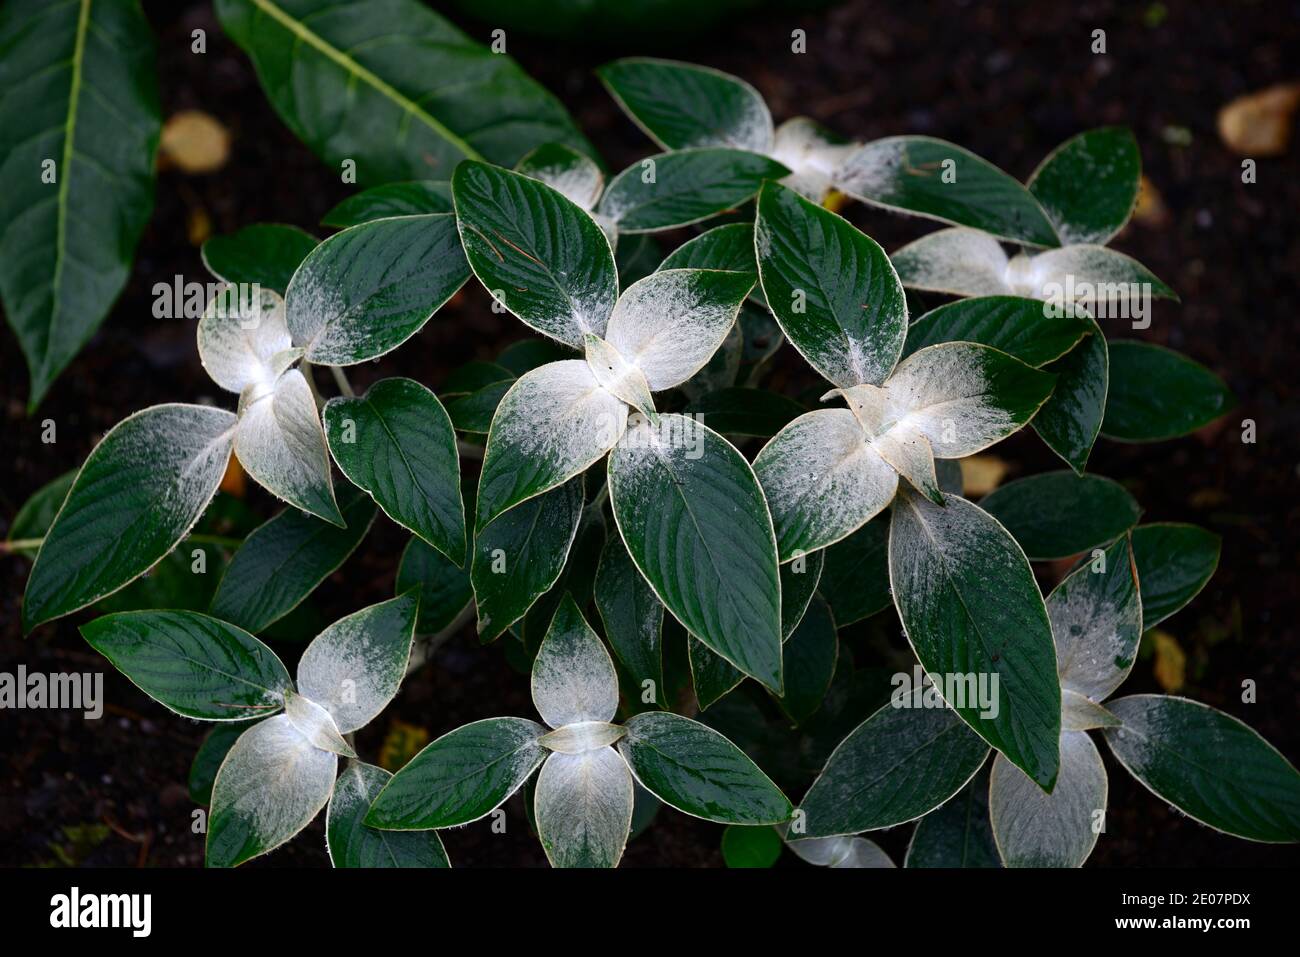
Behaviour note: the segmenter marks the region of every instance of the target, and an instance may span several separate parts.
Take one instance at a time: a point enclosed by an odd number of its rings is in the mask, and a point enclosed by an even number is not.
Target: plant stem
[[[9,552],[15,552],[40,547],[44,540],[43,538],[30,538],[28,539],[17,539],[0,542],[0,551]]]
[[[466,458],[477,459],[482,459],[484,454],[484,448],[482,447],[458,440],[457,445],[458,453]]]
[[[355,393],[344,371],[341,367],[332,365],[328,367],[342,395],[346,397],[354,397]]]

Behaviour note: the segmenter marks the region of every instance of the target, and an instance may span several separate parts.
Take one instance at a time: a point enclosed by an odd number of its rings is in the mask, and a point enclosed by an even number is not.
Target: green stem
[[[356,395],[344,371],[341,367],[331,365],[329,368],[334,380],[342,395],[350,398]]]

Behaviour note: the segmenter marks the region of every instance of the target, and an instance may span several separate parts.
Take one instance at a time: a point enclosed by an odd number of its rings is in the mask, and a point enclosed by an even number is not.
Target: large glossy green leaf
[[[867,143],[846,161],[834,183],[841,191],[869,203],[957,225],[976,228],[999,238],[1040,246],[1056,247],[1061,243],[1046,214],[1032,194],[1016,180],[983,159],[955,144],[928,136],[895,136]]]
[[[366,826],[363,821],[374,798],[393,776],[387,770],[358,761],[352,761],[336,782],[327,810],[327,850],[335,868],[447,868],[451,866],[440,839],[435,831],[413,832],[392,832]]]
[[[666,803],[690,815],[721,823],[753,825],[782,823],[790,818],[792,808],[788,799],[743,752],[723,736],[705,725],[671,713],[655,711],[632,716],[625,724],[627,734],[617,745],[639,783]]]
[[[988,809],[989,773],[986,766],[958,794],[918,821],[908,848],[904,866],[908,868],[998,868],[1002,866],[992,832]]]
[[[312,821],[329,800],[336,778],[338,755],[313,745],[288,715],[280,714],[254,725],[235,742],[219,771],[214,784],[206,844],[206,867],[233,867],[261,855],[288,841]]]
[[[594,599],[603,624],[606,639],[639,692],[645,691],[644,682],[653,682],[654,703],[665,706],[662,641],[664,607],[649,584],[636,568],[620,535],[609,535],[601,554],[594,589]]]
[[[1107,706],[1123,723],[1104,732],[1113,754],[1146,787],[1193,818],[1217,830],[1251,840],[1266,842],[1300,842],[1300,773],[1271,745],[1239,719],[1189,699],[1157,695],[1137,695],[1110,701]]]
[[[579,528],[560,575],[548,590],[532,606],[522,620],[512,625],[511,632],[523,642],[523,646],[530,656],[536,652],[544,638],[560,605],[570,597],[584,610],[592,599],[600,556],[606,541],[606,531],[603,513],[598,509],[586,508],[579,523]]]
[[[481,530],[474,539],[470,573],[477,607],[479,637],[484,643],[493,640],[526,614],[532,606],[554,583],[562,572],[581,518],[583,501],[583,478],[579,476],[504,513]]]
[[[451,420],[433,392],[412,379],[396,378],[377,381],[362,397],[334,397],[323,408],[324,427],[332,456],[350,480],[367,491],[393,521],[415,532],[454,561],[462,561],[466,547],[465,515],[461,496],[459,458]]]
[[[26,357],[30,378],[28,408],[35,409],[52,383],[99,326],[128,279],[135,247],[153,208],[154,160],[160,125],[153,36],[137,2],[96,0],[13,0],[0,11],[0,175],[6,185],[0,192],[0,292],[7,319]]]
[[[957,300],[934,309],[915,320],[908,329],[903,355],[909,355],[921,348],[941,342],[968,341],[990,346],[1007,353],[1034,367],[1041,367],[1069,352],[1092,329],[1086,320],[1076,316],[1073,308],[1058,310],[1049,309],[1039,300],[1016,296],[985,296]]]
[[[287,320],[295,345],[305,349],[307,361],[336,365],[350,365],[383,355],[414,335],[467,280],[469,272],[460,243],[454,215],[448,213],[397,217],[364,223],[333,235],[309,254],[295,274],[286,294]]]
[[[1234,407],[1235,399],[1223,380],[1202,365],[1175,351],[1151,343],[1123,340],[1109,343],[1110,385],[1101,432],[1108,438],[1131,442],[1150,442],[1181,437],[1211,422]]]
[[[484,164],[461,163],[452,178],[453,195],[465,252],[476,276],[497,301],[531,327],[574,348],[582,350],[586,333],[603,336],[618,293],[617,273],[609,240],[589,214],[555,189],[528,176]]]
[[[328,211],[321,221],[322,225],[342,229],[377,219],[401,216],[453,212],[453,207],[449,180],[417,180],[382,184],[363,191],[344,200]]]
[[[480,46],[422,3],[407,0],[220,0],[215,5],[224,30],[251,56],[263,88],[281,118],[320,158],[335,167],[352,159],[358,181],[367,185],[399,180],[446,179],[458,161],[467,157],[511,165],[536,144],[557,140],[591,153],[591,148],[558,101],[522,71],[510,57]]]
[[[879,612],[891,605],[888,559],[889,516],[885,514],[873,519],[857,531],[826,549],[822,591],[827,598],[838,626],[845,627]]]
[[[1115,539],[1137,523],[1141,510],[1133,496],[1117,482],[1097,475],[1079,475],[1068,469],[1025,477],[1000,486],[981,500],[980,507],[999,521],[1016,540],[1030,560],[1049,560],[1069,557]]]
[[[353,488],[343,488],[340,495],[340,508],[346,527],[341,528],[293,508],[286,508],[252,532],[235,552],[212,598],[210,614],[257,634],[293,610],[352,554],[371,526],[376,510],[372,499]]]
[[[318,244],[318,239],[294,226],[278,224],[254,224],[227,235],[214,236],[203,243],[201,253],[205,267],[215,276],[231,284],[258,284],[284,297],[294,273],[302,262]]]
[[[881,383],[897,364],[907,333],[907,309],[902,285],[883,249],[876,242],[836,214],[778,184],[768,182],[759,194],[754,240],[763,292],[786,337],[816,370],[838,387]]]
[[[205,406],[168,404],[146,408],[117,424],[90,453],[43,542],[25,589],[22,616],[24,630],[79,609],[112,593],[148,570],[189,533],[216,491],[230,456],[236,417],[227,411]]]
[[[657,426],[643,418],[626,433],[609,458],[608,480],[614,516],[632,559],[668,609],[696,637],[735,666],[779,693],[781,689],[780,594],[775,536],[762,491],[750,465],[725,439],[694,421],[677,415],[661,415]]]
[[[450,625],[473,600],[473,594],[468,567],[460,567],[417,536],[413,536],[402,553],[396,576],[396,590],[399,594],[413,587],[419,587],[420,601],[416,629],[417,634],[428,635],[435,634]]]
[[[196,544],[188,537],[146,573],[124,587],[96,603],[95,609],[103,613],[164,608],[174,610],[207,611],[226,562],[221,546],[209,543]]]
[[[771,150],[774,136],[772,117],[761,95],[748,82],[711,68],[676,61],[639,57],[620,59],[598,69],[597,74],[623,110],[662,148],[672,150],[692,147],[723,146],[763,153]]]
[[[694,148],[654,155],[630,166],[611,179],[598,211],[614,222],[620,233],[652,232],[690,225],[738,206],[754,196],[765,179],[776,179],[789,174],[786,166],[757,153],[725,148]]]
[[[1188,604],[1202,589],[1217,569],[1221,547],[1221,537],[1195,525],[1175,523],[1156,523],[1135,528],[1132,537],[1133,556],[1138,570],[1144,628],[1153,628]]]
[[[890,531],[889,553],[892,593],[908,639],[926,671],[945,680],[988,681],[996,707],[983,710],[963,686],[965,702],[949,702],[964,721],[1046,790],[1051,788],[1058,774],[1061,698],[1051,628],[1041,594],[1022,550],[996,520],[965,499],[951,494],[942,508],[915,494],[905,494],[896,499]],[[996,674],[999,687],[990,687]]]
[[[807,837],[824,837],[889,827],[923,816],[958,792],[976,772],[988,755],[988,746],[961,721],[953,711],[941,704],[929,707],[920,692],[896,693],[895,700],[880,708],[849,734],[834,751],[801,803]]]
[[[1087,243],[1105,244],[1125,225],[1136,204],[1141,176],[1141,161],[1137,143],[1131,131],[1120,127],[1102,127],[1078,134],[1056,148],[1040,165],[1028,181],[1028,187],[1052,221],[1063,245]]]
[[[534,721],[520,718],[490,718],[465,725],[448,733],[429,744],[396,773],[373,802],[364,820],[368,826],[394,830],[423,830],[456,826],[483,818],[515,792],[542,763],[548,753],[537,741],[548,729]]]
[[[1001,755],[995,757],[991,774],[989,800],[990,821],[1001,859],[1007,867],[1081,867],[1091,853],[1101,831],[1107,806],[1108,780],[1100,755],[1088,734],[1082,731],[1068,731],[1062,734],[1060,772],[1055,788],[1047,795],[1019,770]]]
[[[1087,319],[1090,333],[1069,352],[1043,368],[1057,375],[1057,382],[1053,392],[1032,420],[1031,425],[1048,446],[1077,472],[1083,472],[1100,429],[1105,411],[1109,383],[1109,353],[1106,338],[1095,320]]]
[[[212,617],[194,612],[143,611],[117,613],[95,619],[81,628],[86,641],[147,694],[176,713],[201,720],[236,721],[267,714],[283,706],[283,694],[293,688],[288,672],[275,653],[249,633]]]

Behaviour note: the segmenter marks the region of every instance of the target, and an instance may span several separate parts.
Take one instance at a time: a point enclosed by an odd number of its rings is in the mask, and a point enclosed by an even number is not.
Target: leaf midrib
[[[89,16],[92,0],[81,0],[72,56],[70,63],[72,71],[69,93],[69,104],[65,122],[63,151],[58,171],[59,183],[56,206],[56,230],[55,268],[51,286],[52,295],[50,321],[46,336],[44,354],[41,365],[43,374],[48,369],[50,360],[50,344],[54,338],[54,330],[61,312],[60,297],[62,277],[66,255],[67,216],[70,176],[73,158],[79,98],[83,72],[86,37],[89,31]]]
[[[415,102],[311,30],[301,21],[295,19],[270,0],[250,0],[253,5],[303,42],[337,65],[352,78],[361,81],[401,108],[404,113],[419,120],[465,155],[468,159],[485,161],[483,157],[467,142],[448,128]]]

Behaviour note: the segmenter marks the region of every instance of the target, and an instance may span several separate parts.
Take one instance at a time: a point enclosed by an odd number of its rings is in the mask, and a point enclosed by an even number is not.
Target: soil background
[[[1300,757],[1296,591],[1300,412],[1294,311],[1300,268],[1298,143],[1280,158],[1259,160],[1257,184],[1242,184],[1240,162],[1215,133],[1216,110],[1234,97],[1300,75],[1300,6],[1293,2],[1178,3],[978,3],[857,1],[805,14],[753,14],[704,35],[572,45],[510,33],[509,52],[566,103],[615,171],[654,150],[613,104],[591,70],[619,55],[658,54],[709,64],[745,77],[763,93],[778,121],[801,113],[859,141],[900,133],[932,134],[962,144],[1023,180],[1052,147],[1078,131],[1105,124],[1129,125],[1141,144],[1145,170],[1168,210],[1163,223],[1130,225],[1113,245],[1138,258],[1179,292],[1183,303],[1157,302],[1151,329],[1134,335],[1182,350],[1225,377],[1241,408],[1192,438],[1141,447],[1099,441],[1089,469],[1125,482],[1146,508],[1145,521],[1194,521],[1224,536],[1221,568],[1197,600],[1164,626],[1188,656],[1185,694],[1244,718],[1294,761]],[[190,231],[205,216],[214,235],[262,221],[293,223],[321,234],[320,216],[353,191],[293,137],[264,99],[248,59],[224,36],[207,3],[144,2],[157,36],[164,117],[186,107],[209,111],[234,134],[232,161],[216,174],[196,177],[165,169],[130,283],[98,334],[60,379],[35,417],[25,417],[26,370],[11,331],[0,332],[3,377],[0,530],[34,490],[82,461],[104,430],[140,407],[164,401],[234,401],[214,388],[199,365],[192,321],[152,319],[150,287],[175,275],[207,281]],[[190,832],[189,762],[206,729],[156,706],[88,649],[75,629],[89,614],[73,615],[22,639],[18,611],[29,562],[0,555],[0,671],[104,670],[108,713],[97,723],[57,710],[0,714],[0,865],[201,865],[202,838]],[[1109,824],[1089,867],[1295,865],[1297,850],[1230,839],[1190,821],[1144,790],[1105,753],[1110,779]],[[479,648],[470,626],[409,681],[390,711],[360,736],[361,753],[373,753],[393,716],[438,735],[477,717],[532,713],[526,679],[511,669],[497,647]],[[436,389],[454,366],[473,358],[490,358],[523,331],[515,318],[491,313],[475,282],[397,353],[350,371],[358,392],[383,375],[411,375]],[[316,596],[327,621],[390,595],[404,534],[381,515],[368,540]],[[629,846],[624,866],[721,866],[720,827],[668,811]],[[546,864],[514,798],[504,837],[481,823],[443,834],[456,866]],[[935,225],[854,205],[845,214],[891,251]],[[302,837],[251,866],[327,866],[320,819]],[[1027,432],[996,449],[1018,475],[1057,468],[1059,463]],[[771,382],[793,395],[812,380],[796,354],[785,348]],[[1140,662],[1123,692],[1159,691],[1149,659]],[[900,863],[911,828],[873,835]],[[493,26],[444,10],[483,41]],[[276,509],[267,495],[251,487],[248,501],[265,516]],[[207,29],[207,55],[190,54],[190,31]],[[40,421],[57,422],[57,444],[40,443]],[[1107,31],[1107,54],[1089,52],[1095,28]],[[794,28],[807,30],[807,53],[790,52]],[[1240,701],[1245,678],[1258,683],[1258,703]],[[1241,442],[1243,418],[1257,422],[1257,443]]]

